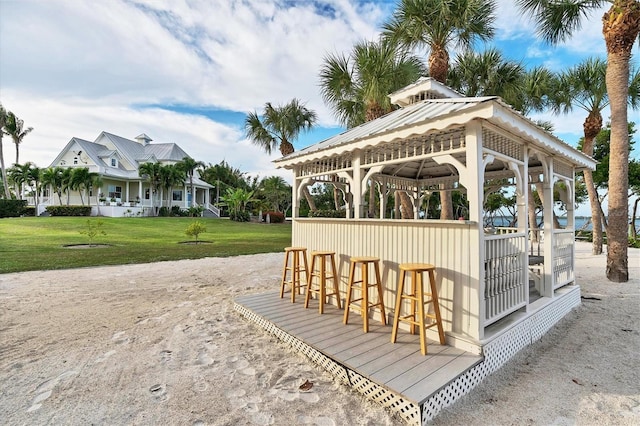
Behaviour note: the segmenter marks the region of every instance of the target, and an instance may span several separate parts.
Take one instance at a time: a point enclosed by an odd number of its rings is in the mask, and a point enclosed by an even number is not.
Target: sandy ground
[[[277,253],[229,258],[215,258],[137,265],[0,275],[0,423],[10,425],[72,424],[199,425],[277,425],[300,424],[325,425],[401,425],[401,420],[347,388],[334,382],[330,375],[232,311],[235,296],[278,288],[283,254]],[[434,420],[434,424],[557,425],[640,425],[640,250],[630,250],[631,281],[624,284],[609,283],[604,276],[605,256],[591,256],[588,243],[577,243],[577,278],[587,299],[537,343],[522,352],[458,403],[445,410]],[[314,384],[309,391],[298,389],[307,379]]]

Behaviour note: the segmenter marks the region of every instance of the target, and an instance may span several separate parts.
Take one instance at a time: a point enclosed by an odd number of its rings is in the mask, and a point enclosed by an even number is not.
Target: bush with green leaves
[[[86,222],[86,226],[84,229],[80,230],[80,234],[86,235],[89,239],[90,245],[94,245],[94,239],[98,236],[103,236],[107,233],[101,228],[104,224],[103,220],[97,219],[88,219]]]
[[[27,200],[4,199],[0,199],[0,218],[5,217],[17,217],[25,215],[25,211],[27,204]]]
[[[48,213],[52,216],[91,216],[91,206],[47,206],[46,209]]]
[[[198,220],[196,220],[191,223],[190,224],[185,231],[186,235],[194,237],[196,244],[198,241],[199,235],[202,233],[206,232],[206,228],[203,222]]]

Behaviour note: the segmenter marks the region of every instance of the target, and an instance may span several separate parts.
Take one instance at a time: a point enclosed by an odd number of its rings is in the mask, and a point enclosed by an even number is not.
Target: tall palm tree
[[[184,157],[181,161],[177,163],[179,168],[181,169],[189,181],[191,197],[191,202],[189,207],[191,207],[195,201],[195,194],[194,190],[193,179],[194,175],[197,170],[201,170],[205,167],[205,163],[201,161],[197,161],[189,157]]]
[[[448,85],[466,96],[488,96],[492,95],[499,96],[512,106],[521,98],[523,81],[526,72],[522,63],[506,59],[498,49],[490,48],[482,52],[467,50],[459,54],[452,63],[447,80]]]
[[[152,208],[153,216],[157,215],[157,211],[154,202],[154,195],[158,190],[160,186],[160,172],[159,172],[161,165],[158,163],[147,162],[139,165],[139,175],[149,182],[149,189],[150,203]]]
[[[402,0],[390,19],[383,27],[383,37],[408,48],[425,48],[429,50],[428,64],[430,76],[440,82],[445,83],[448,75],[449,63],[449,49],[456,47],[464,49],[470,48],[477,41],[487,41],[493,36],[496,4],[495,0]],[[441,219],[453,220],[453,206],[450,192],[441,192]]]
[[[15,164],[19,164],[19,146],[22,142],[25,137],[33,130],[33,127],[24,128],[24,120],[20,119],[12,112],[8,112],[5,126],[6,134],[11,136],[16,148],[16,157]]]
[[[100,215],[100,209],[99,196],[102,191],[101,189],[104,182],[102,176],[98,173],[90,172],[91,180],[89,183],[88,188],[90,190],[95,194],[96,200],[96,204],[98,211],[98,215]],[[90,205],[90,199],[89,202]]]
[[[594,156],[594,140],[603,127],[603,120],[601,112],[609,103],[605,80],[607,63],[598,58],[590,58],[565,72],[562,77],[562,87],[566,88],[566,96],[555,108],[561,112],[568,112],[574,106],[581,108],[588,114],[583,124],[584,134],[582,145],[582,151],[589,156]],[[592,254],[601,254],[603,243],[603,223],[607,227],[599,197],[591,170],[584,170],[584,179],[590,202],[593,230],[593,239]],[[630,73],[628,106],[636,110],[640,103],[640,72],[636,69]]]
[[[571,37],[574,31],[580,28],[583,19],[590,11],[610,3],[611,7],[603,16],[603,34],[607,51],[606,85],[611,111],[610,177],[607,237],[608,242],[606,275],[609,280],[615,282],[625,282],[629,280],[627,228],[628,224],[628,179],[629,149],[627,103],[628,99],[631,51],[640,33],[640,2],[636,0],[566,0],[562,1],[536,0],[516,0],[520,7],[526,12],[531,14],[536,22],[539,34],[545,41],[555,44]]]
[[[4,198],[9,198],[9,190],[6,169],[4,160],[3,147],[2,140],[5,133],[4,128],[6,124],[7,118],[7,112],[0,102],[0,159],[1,177],[3,185],[4,193]]]
[[[90,188],[94,178],[94,174],[90,172],[88,168],[84,167],[82,168],[77,168],[71,169],[72,171],[69,184],[69,189],[73,190],[78,191],[81,200],[81,204],[84,205],[84,199],[83,195],[86,190]]]
[[[166,188],[167,194],[167,204],[170,208],[172,200],[172,193],[173,187],[180,184],[184,184],[185,178],[185,173],[178,164],[174,165],[162,165],[159,170],[160,177],[160,187],[163,192]],[[161,192],[161,201],[164,195]]]
[[[72,188],[73,182],[73,169],[69,168],[64,168],[62,171],[62,183],[61,187],[62,191],[66,193],[66,205],[68,206],[70,203],[70,196]]]
[[[34,201],[36,208],[39,203],[39,197],[41,189],[41,181],[42,169],[36,166],[35,164],[31,163],[31,165],[29,168],[27,177],[28,179],[29,185],[33,187],[34,193]]]
[[[279,176],[265,177],[260,183],[258,190],[261,197],[266,203],[271,210],[286,213],[291,203],[291,186],[287,184],[283,178]]]
[[[246,136],[255,144],[261,147],[268,154],[278,148],[283,156],[285,156],[295,151],[293,144],[301,132],[310,130],[317,121],[317,114],[303,105],[299,100],[294,98],[287,104],[274,107],[270,102],[266,103],[261,117],[255,111],[248,113],[244,123]],[[306,186],[303,192],[311,210],[316,211],[315,204]]]
[[[61,197],[62,193],[64,168],[58,166],[45,169],[42,174],[42,185],[46,185],[50,186],[52,193],[57,193],[59,198],[59,204],[62,205]]]
[[[30,180],[30,169],[33,163],[28,162],[23,165],[18,164],[14,164],[7,172],[9,180],[11,180],[15,186],[15,191],[19,200],[22,200],[22,196],[24,184],[28,184]]]
[[[382,40],[377,42],[363,41],[356,44],[348,57],[343,54],[331,54],[325,57],[320,73],[320,86],[324,102],[329,105],[340,122],[347,127],[353,127],[385,115],[394,109],[387,95],[415,81],[427,71],[419,58],[391,43]],[[375,187],[371,185],[369,193],[369,216],[375,215]],[[410,217],[413,211],[407,196],[403,193],[402,201],[404,217]],[[334,191],[334,203],[336,199],[336,191]]]

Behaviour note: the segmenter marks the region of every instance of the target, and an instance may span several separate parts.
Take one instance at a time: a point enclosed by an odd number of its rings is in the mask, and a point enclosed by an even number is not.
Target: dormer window
[[[114,167],[118,167],[118,160],[115,158],[111,158],[111,166]]]
[[[78,157],[74,157],[73,164],[76,165],[78,164]]]

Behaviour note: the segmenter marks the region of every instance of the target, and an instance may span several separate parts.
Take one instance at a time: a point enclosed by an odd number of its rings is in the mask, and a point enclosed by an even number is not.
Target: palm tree
[[[477,41],[487,41],[493,36],[496,4],[495,0],[402,0],[394,12],[390,21],[383,25],[383,37],[408,48],[425,48],[429,50],[428,64],[430,77],[444,84],[448,76],[449,62],[449,49],[456,47],[468,50]],[[441,219],[453,219],[453,210],[451,193],[447,191],[441,193]]]
[[[147,162],[140,165],[139,168],[139,175],[149,182],[150,201],[154,217],[156,214],[157,216],[157,211],[154,204],[154,193],[156,193],[160,186],[160,172],[159,172],[161,165],[158,163]]]
[[[90,188],[94,179],[95,173],[91,173],[88,168],[85,167],[81,168],[70,169],[72,171],[69,183],[69,189],[73,190],[78,191],[81,200],[81,204],[84,205],[83,193]]]
[[[192,197],[189,207],[191,207],[195,201],[195,195],[193,182],[193,178],[196,170],[200,170],[206,166],[202,161],[197,161],[189,157],[184,157],[178,164],[177,162],[179,168],[183,171],[185,175],[189,180],[191,197]]]
[[[377,42],[362,41],[355,45],[350,55],[332,54],[325,57],[320,73],[320,86],[324,102],[329,105],[340,122],[347,127],[353,127],[385,115],[393,110],[388,94],[416,81],[426,70],[419,58],[392,44],[381,40]],[[369,216],[375,215],[375,188],[371,184],[369,192]],[[403,212],[412,214],[413,210],[405,193],[402,199],[404,207]],[[334,202],[338,210],[337,194],[334,189]]]
[[[525,70],[522,63],[506,59],[498,49],[490,48],[482,52],[467,50],[458,55],[450,68],[447,80],[448,85],[466,96],[488,96],[492,95],[499,96],[511,105],[515,105],[521,97],[523,82],[525,74]]]
[[[265,177],[260,183],[258,188],[260,197],[264,200],[271,210],[286,213],[291,203],[291,186],[288,185],[282,177],[278,176]]]
[[[184,184],[185,177],[185,173],[178,164],[174,165],[162,165],[159,170],[160,178],[160,186],[162,191],[167,190],[167,204],[170,208],[172,200],[172,191],[173,187],[179,184]],[[161,201],[164,195],[161,192]]]
[[[628,241],[627,237],[628,215],[628,179],[629,149],[627,108],[629,85],[631,51],[640,31],[640,2],[633,0],[594,0],[590,1],[576,0],[565,0],[561,2],[552,2],[548,0],[516,0],[520,7],[526,12],[531,14],[536,22],[539,35],[552,45],[570,38],[574,30],[580,29],[582,20],[590,11],[609,3],[611,7],[603,16],[603,34],[607,51],[606,85],[611,109],[610,182],[607,235],[608,243],[606,273],[608,280],[616,282],[627,282],[629,278],[628,265]]]
[[[96,204],[98,211],[98,215],[100,215],[100,207],[99,198],[101,191],[102,186],[104,182],[102,177],[99,173],[90,173],[91,179],[89,183],[88,188],[95,194],[96,200]],[[89,203],[90,205],[90,200]]]
[[[277,148],[284,157],[296,151],[293,144],[302,131],[309,131],[317,121],[317,114],[303,105],[299,100],[294,98],[287,104],[274,107],[270,102],[266,102],[261,118],[255,111],[248,113],[244,123],[246,136],[255,144],[261,147],[268,155]],[[306,186],[303,192],[311,210],[316,211],[315,204]]]
[[[1,177],[3,185],[4,191],[4,197],[9,199],[9,190],[6,169],[4,160],[3,147],[2,141],[4,133],[4,128],[6,124],[7,120],[7,112],[4,108],[0,102],[0,159]]]
[[[32,165],[32,162],[28,162],[23,165],[15,164],[7,171],[9,179],[13,182],[18,199],[22,200],[23,187],[25,183],[29,184],[30,180],[30,169]]]
[[[42,174],[42,185],[48,185],[51,187],[51,191],[57,193],[59,197],[59,204],[62,205],[61,197],[62,193],[64,168],[58,166],[45,169]]]
[[[560,96],[554,108],[555,112],[569,112],[575,104],[588,114],[583,123],[584,137],[581,150],[589,156],[593,156],[594,140],[603,127],[603,119],[601,112],[608,104],[608,100],[605,81],[606,75],[606,63],[598,58],[590,58],[564,72],[560,78],[563,91],[559,92]],[[603,220],[600,202],[593,180],[592,170],[583,170],[584,180],[590,202],[593,229],[592,248],[592,253],[598,255],[602,253],[603,239]]]
[[[19,146],[22,141],[33,129],[33,127],[24,128],[24,121],[20,119],[12,112],[8,112],[6,122],[4,126],[6,131],[7,135],[11,136],[16,147],[16,157],[15,164],[19,164]]]
[[[39,197],[41,189],[41,178],[43,170],[35,165],[36,164],[31,163],[31,165],[28,171],[28,180],[29,184],[33,186],[34,190],[34,203],[37,208],[39,201]]]

